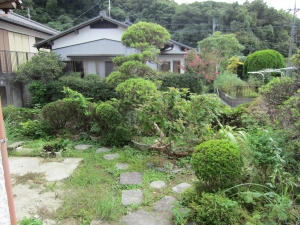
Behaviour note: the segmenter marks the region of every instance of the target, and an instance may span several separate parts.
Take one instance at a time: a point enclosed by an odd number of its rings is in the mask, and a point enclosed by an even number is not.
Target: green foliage
[[[282,127],[286,128],[290,127],[289,128],[296,131],[297,133],[297,129],[299,132],[300,122],[300,89],[298,89],[297,94],[296,94],[288,99],[288,100],[283,102],[283,104],[281,108],[281,114],[280,119],[282,126]]]
[[[38,105],[42,106],[50,102],[51,102],[51,97],[48,93],[48,91],[47,84],[44,83],[40,80],[36,80],[34,81],[28,85],[28,89],[31,94],[32,94],[31,103],[31,107],[32,107],[38,104]]]
[[[239,177],[241,173],[242,163],[241,153],[237,146],[232,144],[225,140],[211,140],[202,143],[196,147],[191,159],[191,165],[194,170],[196,175],[199,180],[203,180],[207,186],[216,191],[218,188],[222,188],[227,187],[231,184]]]
[[[68,139],[64,139],[60,138],[54,141],[51,141],[45,145],[43,147],[44,150],[48,152],[50,151],[51,152],[55,152],[66,151],[66,148],[69,143],[69,140]]]
[[[31,217],[31,218],[24,217],[21,221],[18,222],[19,225],[41,225],[43,224],[41,220]]]
[[[107,143],[112,146],[123,146],[127,144],[131,141],[131,135],[132,137],[131,131],[130,129],[123,126],[117,126],[116,128],[111,130],[109,135],[108,136],[108,141]]]
[[[98,119],[104,122],[106,129],[111,129],[117,126],[121,123],[123,119],[121,115],[116,108],[114,108],[111,104],[104,102],[106,103],[101,103],[97,106],[96,107],[96,116],[97,116],[101,117]]]
[[[169,87],[182,88],[188,88],[190,92],[200,94],[203,92],[203,83],[201,79],[195,74],[193,73],[186,72],[183,74],[175,74],[171,73],[165,74],[160,78],[156,78],[161,81],[162,81],[162,83],[160,87],[160,90],[165,91],[167,91]]]
[[[286,77],[282,79],[276,78],[274,79],[266,85],[261,87],[259,90],[263,98],[268,109],[268,113],[269,113],[271,119],[275,120],[280,113],[279,106],[280,106],[291,97],[295,95],[297,91],[300,87],[299,79],[292,78],[288,77]],[[281,117],[281,120],[284,121],[286,117]]]
[[[243,73],[245,78],[248,78],[248,72],[258,71],[264,69],[270,68],[274,69],[283,68],[285,67],[285,63],[284,58],[279,52],[271,49],[267,50],[264,50],[258,51],[250,55],[248,55],[244,64],[244,69]]]
[[[192,187],[184,192],[183,197],[182,204],[190,209],[189,219],[203,225],[219,225],[236,224],[240,224],[241,220],[238,210],[239,208],[237,201],[233,201],[226,197],[220,194],[214,194],[202,192],[201,194],[197,193]]]
[[[146,80],[142,78],[133,78],[125,81],[121,83],[116,87],[116,91],[118,96],[121,101],[122,105],[127,108],[130,108],[130,106],[136,106],[143,103],[148,100],[149,100],[151,95],[157,91],[156,85],[152,81]]]
[[[65,63],[61,61],[61,57],[57,54],[52,52],[47,52],[39,51],[37,55],[33,56],[30,60],[23,64],[19,66],[16,72],[17,76],[16,79],[17,81],[26,82],[30,82],[34,80],[40,80],[44,83],[58,79],[59,77],[63,75],[63,68],[64,68],[66,64]]]
[[[273,133],[267,130],[259,130],[255,133],[251,133],[248,137],[249,143],[248,147],[251,149],[252,155],[252,160],[251,158],[252,163],[255,167],[263,183],[267,182],[272,172],[277,164],[281,163],[282,157],[281,158],[282,153],[282,149],[278,146],[278,142],[274,138]]]
[[[25,137],[31,139],[36,139],[45,138],[51,135],[52,131],[51,127],[48,124],[41,120],[28,120],[25,122],[21,122],[20,125],[20,133]]]
[[[48,124],[57,132],[62,129],[67,129],[71,131],[71,132],[75,132],[79,130],[87,130],[88,125],[89,127],[89,122],[87,117],[84,113],[84,112],[77,103],[71,99],[64,99],[62,100],[58,100],[54,102],[49,103],[43,107],[41,112],[43,117],[47,124]]]
[[[122,38],[122,43],[128,47],[134,48],[138,49],[142,51],[150,47],[163,48],[166,42],[170,39],[170,35],[167,30],[158,24],[146,22],[138,22],[140,23],[134,24],[131,26],[123,33]]]
[[[107,84],[105,79],[93,74],[87,75],[82,79],[79,74],[72,74],[61,77],[58,81],[52,82],[47,85],[47,90],[52,100],[63,99],[64,95],[62,91],[64,86],[69,88],[80,93],[87,98],[91,98],[91,100],[95,102],[100,101],[105,101],[110,99],[116,97],[116,94],[114,88]]]
[[[244,86],[248,84],[246,82],[241,80],[237,75],[226,71],[223,71],[225,72],[219,74],[214,82],[214,88],[217,88],[221,90],[226,93],[229,93],[230,89],[234,86]]]
[[[237,39],[235,34],[223,34],[220,32],[214,32],[212,35],[198,42],[198,46],[202,49],[209,52],[215,51],[216,57],[218,62],[218,66],[224,60],[228,59],[231,57],[235,55],[241,55],[241,51],[245,49],[245,47],[239,43],[238,39]]]

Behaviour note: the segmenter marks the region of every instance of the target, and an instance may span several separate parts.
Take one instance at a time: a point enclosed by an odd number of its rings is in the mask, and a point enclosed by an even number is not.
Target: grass
[[[49,214],[53,219],[62,220],[70,218],[75,218],[80,221],[80,224],[89,224],[91,220],[96,218],[113,223],[119,221],[122,216],[140,209],[151,211],[155,202],[168,195],[171,195],[178,198],[178,194],[172,192],[172,188],[182,182],[186,182],[191,183],[195,177],[191,171],[185,171],[181,174],[173,174],[169,173],[176,163],[184,167],[189,161],[182,159],[178,162],[173,159],[169,159],[165,156],[161,155],[156,152],[142,152],[127,146],[121,149],[113,148],[111,153],[118,152],[121,156],[113,161],[104,160],[103,157],[106,153],[96,154],[97,147],[94,143],[93,147],[83,151],[75,151],[73,147],[76,143],[71,142],[67,147],[68,156],[84,158],[74,172],[58,186],[54,183],[48,183],[44,185],[44,191],[53,191],[58,189],[63,201],[59,209],[54,213]],[[121,203],[122,190],[128,190],[131,189],[142,189],[144,199],[141,205],[134,204],[129,206],[123,206]],[[143,176],[143,183],[138,185],[120,185],[119,180],[120,174],[124,172],[140,172]],[[34,142],[25,142],[24,147],[31,148],[35,151],[46,143],[41,140]],[[150,187],[150,183],[159,180],[164,181],[167,185],[161,189],[155,189]],[[117,162],[130,164],[127,170],[119,170],[115,167]],[[157,171],[155,167],[165,168],[166,173]],[[155,166],[152,168],[148,168],[149,163]],[[19,180],[26,180],[25,177]],[[26,176],[30,178],[30,173]]]

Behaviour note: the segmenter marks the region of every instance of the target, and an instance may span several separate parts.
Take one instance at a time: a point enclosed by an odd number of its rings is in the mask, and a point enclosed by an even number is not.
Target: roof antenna
[[[109,19],[110,17],[110,11],[111,9],[110,0],[109,1],[109,5],[108,9],[109,13]]]
[[[30,21],[31,18],[30,13],[30,9],[31,8],[27,7],[28,18]]]

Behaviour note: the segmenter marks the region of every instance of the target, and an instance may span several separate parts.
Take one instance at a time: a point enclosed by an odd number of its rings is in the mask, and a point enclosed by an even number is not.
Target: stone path
[[[129,214],[123,217],[120,222],[125,225],[172,225],[170,219],[172,216],[172,203],[177,200],[171,196],[166,196],[155,203],[153,207],[153,211],[149,213],[143,210],[139,210],[135,212]],[[138,189],[132,189],[130,190],[123,190],[121,200],[122,205],[128,206],[132,204],[142,204],[143,200],[143,194],[142,190]],[[138,172],[125,172],[120,175],[120,184],[125,185],[135,185],[143,183],[143,179],[142,175]],[[185,183],[181,183],[171,189],[176,193],[181,193],[187,188],[192,185]],[[166,188],[165,182],[161,181],[155,181],[150,183],[150,187],[157,189]],[[113,154],[109,154],[102,156],[107,160],[113,160],[119,157],[118,153]],[[121,170],[125,170],[128,169],[129,165],[125,163],[116,163],[116,167]],[[162,168],[154,168],[154,165],[147,164],[147,168],[153,168],[161,172],[166,172],[166,169]],[[172,167],[170,173],[177,174],[184,170],[182,169],[174,169],[174,171]],[[100,220],[100,223],[92,222],[91,225],[102,224]]]

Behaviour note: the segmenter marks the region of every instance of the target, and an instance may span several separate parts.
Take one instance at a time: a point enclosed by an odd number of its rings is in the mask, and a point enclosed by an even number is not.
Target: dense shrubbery
[[[234,86],[244,86],[248,84],[246,82],[241,80],[236,74],[230,73],[226,71],[224,72],[219,74],[214,82],[214,87],[219,89],[226,93],[230,93],[229,92],[233,85]]]
[[[191,159],[191,164],[193,168],[198,179],[204,181],[208,187],[209,187],[213,190],[218,190],[219,188],[223,188],[234,183],[241,174],[242,165],[242,160],[241,151],[234,145],[224,140],[211,140],[202,143],[196,147]]]
[[[165,91],[167,91],[169,87],[182,88],[188,88],[190,92],[200,94],[202,94],[203,90],[203,84],[201,79],[197,75],[192,73],[187,72],[183,74],[172,74],[174,73],[165,74],[160,78],[157,79],[162,81],[161,87],[160,85],[160,90]]]

